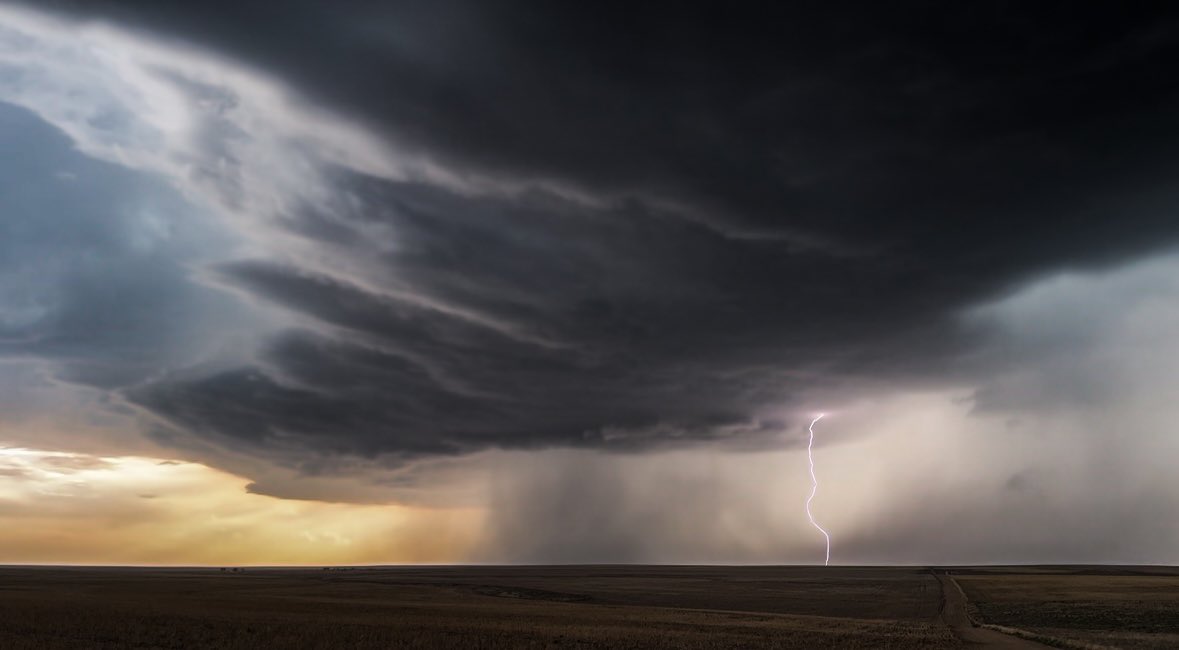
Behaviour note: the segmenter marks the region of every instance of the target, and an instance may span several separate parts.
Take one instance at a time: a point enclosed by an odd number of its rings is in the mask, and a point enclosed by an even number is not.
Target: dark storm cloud
[[[400,143],[462,166],[519,178],[564,180],[593,192],[617,192],[673,201],[732,236],[784,236],[850,251],[886,251],[915,266],[919,275],[941,272],[968,292],[986,289],[1026,269],[1081,258],[1097,246],[1109,255],[1154,241],[1170,225],[1146,204],[1126,215],[1125,197],[1172,191],[1176,159],[1165,133],[1174,130],[1176,94],[1168,73],[1179,42],[1176,19],[1145,7],[1117,8],[1048,3],[1030,7],[999,3],[984,8],[914,4],[906,10],[864,3],[716,8],[596,3],[592,7],[540,6],[534,3],[287,3],[280,13],[269,3],[246,0],[212,10],[185,3],[88,2],[91,14],[107,14],[218,47],[282,74],[304,91],[392,134]]]
[[[757,436],[774,430],[802,391],[862,376],[914,380],[948,377],[966,342],[948,320],[958,310],[1043,272],[1064,266],[1107,263],[1176,241],[1179,225],[1163,207],[1179,199],[1179,105],[1170,72],[1179,44],[1175,20],[1136,9],[1063,5],[1016,12],[1014,6],[882,8],[797,5],[720,13],[683,7],[588,5],[578,8],[502,3],[275,3],[246,0],[212,10],[189,3],[58,3],[71,11],[106,16],[206,45],[277,74],[306,96],[363,122],[405,151],[427,157],[460,176],[483,175],[496,192],[369,176],[347,169],[326,170],[339,200],[304,204],[277,215],[284,228],[333,264],[297,255],[224,264],[213,270],[216,281],[294,314],[300,326],[275,340],[255,359],[223,372],[168,375],[128,392],[133,401],[185,428],[237,446],[375,455],[455,454],[490,447],[593,446],[635,448],[676,441]],[[250,191],[226,181],[224,196]]]
[[[333,213],[332,220],[349,233],[372,221],[389,226],[394,243],[353,238],[344,243],[370,286],[310,269],[264,262],[236,262],[215,269],[218,280],[307,318],[304,331],[275,339],[251,373],[162,382],[135,392],[135,401],[187,427],[227,435],[232,440],[260,446],[281,437],[333,452],[455,453],[493,447],[600,446],[625,449],[704,439],[755,437],[781,430],[780,410],[800,389],[879,362],[882,353],[868,351],[868,343],[915,326],[905,311],[914,307],[906,300],[883,305],[876,298],[892,279],[862,260],[835,259],[812,252],[786,252],[767,242],[734,240],[692,222],[629,203],[604,210],[542,194],[508,199],[466,198],[420,185],[355,178],[342,179],[362,208]],[[327,218],[309,211],[290,221],[303,236]],[[846,292],[831,292],[832,275],[846,279]],[[842,316],[835,324],[813,320],[811,313]]]

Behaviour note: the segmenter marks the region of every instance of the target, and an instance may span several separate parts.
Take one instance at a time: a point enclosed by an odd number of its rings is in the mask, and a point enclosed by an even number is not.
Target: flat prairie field
[[[954,577],[984,622],[1028,631],[1056,641],[1058,645],[1077,648],[1094,647],[1165,649],[1179,648],[1179,569],[1172,567],[1118,567],[1080,566],[1076,567],[997,567],[956,570]]]
[[[509,566],[306,568],[162,568],[0,567],[0,650],[75,648],[97,649],[432,648],[861,648],[1048,647],[989,630],[963,631],[965,616],[945,614],[942,585],[960,585],[971,614],[983,623],[1019,628],[1040,642],[1060,647],[1179,648],[1179,573],[1173,569],[1074,567],[951,568],[819,567],[596,566]]]
[[[317,569],[188,569],[21,567],[0,568],[0,648],[11,650],[54,648],[178,648],[756,648],[955,648],[955,638],[939,620],[940,587],[927,570],[913,568],[562,566],[558,567],[468,567]]]

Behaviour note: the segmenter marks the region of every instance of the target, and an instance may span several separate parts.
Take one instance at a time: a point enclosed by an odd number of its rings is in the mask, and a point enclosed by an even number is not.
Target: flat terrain
[[[954,645],[954,638],[938,619],[940,589],[930,573],[917,569],[596,567],[473,567],[334,570],[249,569],[245,571],[64,568],[0,568],[0,648],[300,648],[930,648]]]
[[[971,646],[1012,650],[1029,650],[1045,647],[1041,644],[981,626],[976,626],[972,619],[972,610],[964,592],[954,580],[944,573],[938,573],[938,578],[941,583],[944,600],[942,619],[958,639]]]
[[[1041,646],[968,624],[967,610],[987,621],[1056,637],[1134,647],[1176,647],[1178,572],[1149,574],[1122,572],[1093,575],[1065,569],[952,569],[949,576],[921,568],[562,566],[558,567],[453,567],[247,570],[32,567],[0,567],[0,649],[13,650],[52,648],[559,648],[1012,648]],[[964,588],[954,597],[943,599],[943,582]]]
[[[1100,646],[1123,648],[1179,649],[1179,569],[1172,567],[1069,567],[1007,568],[954,570],[954,576],[984,622],[1017,628],[1065,642],[1075,647]]]

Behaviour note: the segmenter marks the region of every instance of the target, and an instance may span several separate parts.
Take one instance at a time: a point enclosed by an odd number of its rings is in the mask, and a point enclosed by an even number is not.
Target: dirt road
[[[941,585],[944,601],[941,618],[956,636],[969,646],[1002,650],[1024,650],[1049,648],[1047,646],[992,630],[973,626],[969,619],[966,607],[967,601],[965,595],[954,580],[940,571],[934,571],[935,576]]]

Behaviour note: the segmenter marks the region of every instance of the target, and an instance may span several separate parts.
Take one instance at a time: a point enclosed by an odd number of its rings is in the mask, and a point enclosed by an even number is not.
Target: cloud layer
[[[831,522],[856,559],[899,558],[908,551],[987,554],[967,538],[928,547],[912,536],[967,509],[1006,531],[1024,529],[1047,511],[1121,513],[1131,493],[1150,503],[1171,484],[1149,472],[1106,502],[1095,485],[1051,489],[1063,466],[1102,483],[1126,481],[1167,447],[1173,412],[1162,391],[1179,358],[1162,325],[1175,319],[1174,265],[1178,99],[1166,73],[1179,45],[1175,19],[1126,9],[1043,14],[942,8],[911,14],[784,8],[763,16],[627,8],[555,9],[453,2],[332,8],[242,0],[220,12],[167,2],[57,3],[59,15],[0,5],[0,145],[21,155],[0,159],[5,218],[0,224],[0,374],[45,379],[67,404],[86,404],[182,455],[254,478],[251,491],[305,499],[433,501],[426,488],[461,483],[453,498],[495,512],[485,547],[495,557],[554,559],[780,559],[774,540],[807,534],[754,494],[737,460],[798,444],[805,414],[820,409],[902,419],[901,403],[937,422],[915,438],[836,423],[822,443],[836,449],[869,448],[883,466],[900,465],[932,446],[982,459],[1026,430],[1029,455],[1021,462],[1003,454],[947,474],[939,463],[909,467],[940,478],[945,496],[917,511],[893,501],[865,510],[868,486],[854,479],[835,509],[859,518]],[[1121,557],[1114,524],[1095,532],[1077,522],[1066,535],[993,541],[994,557]],[[840,462],[915,500],[909,485],[845,455]],[[473,497],[482,471],[511,476]],[[710,454],[723,455],[725,469],[709,473]],[[1129,452],[1114,429],[1140,442]],[[1090,547],[1060,542],[1083,535]]]

